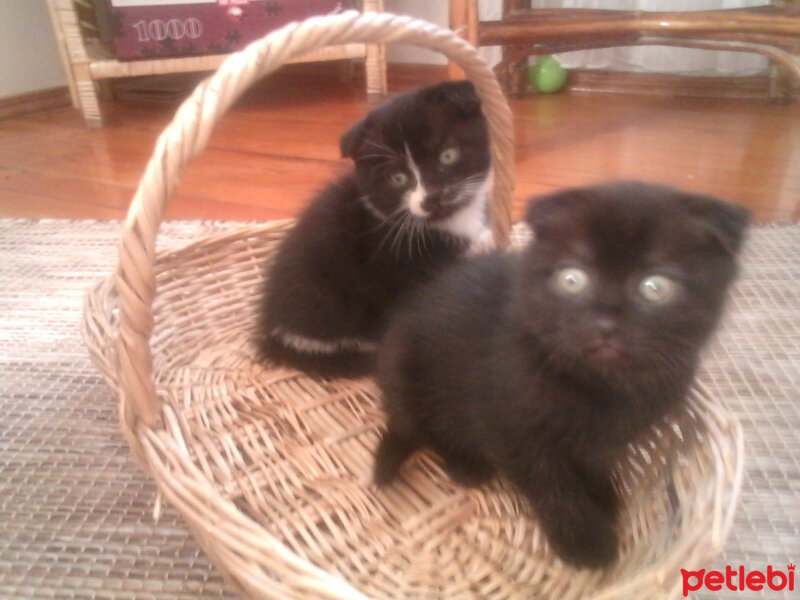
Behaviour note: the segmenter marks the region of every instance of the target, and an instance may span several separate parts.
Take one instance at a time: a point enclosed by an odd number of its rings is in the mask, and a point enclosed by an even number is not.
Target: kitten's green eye
[[[670,300],[675,294],[677,290],[677,283],[671,279],[662,275],[650,275],[641,280],[638,289],[640,295],[647,301],[654,304],[662,304]]]
[[[553,281],[557,291],[565,295],[579,295],[587,289],[590,283],[588,274],[582,269],[575,267],[567,267],[556,271]]]
[[[439,159],[441,164],[448,166],[456,163],[460,159],[460,154],[458,148],[452,147],[446,149],[441,152]]]
[[[390,183],[393,187],[397,188],[401,188],[407,184],[408,180],[407,174],[401,171],[393,173],[390,177]]]

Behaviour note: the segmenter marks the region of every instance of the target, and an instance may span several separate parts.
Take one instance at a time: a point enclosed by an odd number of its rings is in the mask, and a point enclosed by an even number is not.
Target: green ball
[[[535,64],[529,67],[529,80],[531,85],[538,91],[542,93],[553,93],[561,90],[566,81],[567,75],[566,69],[552,56],[539,56],[536,60]]]

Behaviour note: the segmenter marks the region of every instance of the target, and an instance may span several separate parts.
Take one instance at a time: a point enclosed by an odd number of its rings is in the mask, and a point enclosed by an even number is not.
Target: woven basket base
[[[501,481],[473,491],[458,487],[445,476],[434,456],[423,453],[408,463],[399,482],[380,492],[369,485],[374,449],[384,422],[377,391],[371,380],[314,380],[293,370],[256,363],[252,346],[255,304],[262,284],[263,266],[291,223],[283,222],[206,240],[160,256],[157,267],[159,293],[155,303],[154,374],[167,418],[167,429],[142,434],[153,452],[147,456],[153,476],[167,487],[188,477],[205,493],[229,502],[251,521],[253,538],[276,538],[297,557],[346,581],[373,598],[664,598],[675,593],[680,566],[702,563],[720,549],[727,508],[719,503],[737,473],[737,430],[709,396],[697,389],[686,411],[658,427],[630,453],[619,478],[627,503],[621,520],[622,554],[619,564],[607,572],[579,571],[561,563],[549,549],[526,505]],[[95,337],[95,360],[114,385],[109,332],[114,330],[114,293],[107,282],[89,298],[89,338]],[[205,523],[202,508],[180,506],[187,518],[212,559],[222,543],[212,526],[198,531],[198,523]],[[265,550],[265,558],[251,557],[262,568],[264,581],[282,578]],[[225,575],[246,593],[253,593],[227,561],[216,560]]]

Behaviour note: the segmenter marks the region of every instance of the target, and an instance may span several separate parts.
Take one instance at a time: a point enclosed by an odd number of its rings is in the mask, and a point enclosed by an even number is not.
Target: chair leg
[[[525,94],[528,90],[528,60],[527,58],[513,62],[509,65],[508,74],[508,86],[509,94],[513,97],[519,97]]]
[[[528,58],[530,51],[527,47],[521,46],[503,46],[502,51],[503,57],[501,61],[495,66],[494,70],[503,91],[508,95],[512,97],[520,97],[526,93],[529,87],[528,76]]]
[[[369,44],[367,47],[366,66],[366,87],[369,100],[379,100],[385,96],[388,91],[386,69],[386,56],[385,47],[382,45]]]
[[[449,21],[450,29],[457,33],[473,46],[478,46],[478,31],[479,21],[477,0],[450,0],[449,5]],[[455,62],[451,61],[448,64],[448,79],[463,79],[465,76],[464,72]]]
[[[384,45],[368,44],[366,50],[365,71],[366,69],[366,90],[369,101],[373,102],[380,101],[388,92],[386,69],[386,51]],[[383,0],[363,0],[363,12],[381,12],[385,9]]]
[[[789,102],[792,96],[792,86],[793,76],[789,69],[782,65],[771,62],[768,73],[769,79],[769,98],[778,103],[785,103]]]
[[[79,104],[86,125],[90,128],[100,128],[103,124],[102,114],[94,81],[90,77],[88,64],[74,64],[75,83]]]

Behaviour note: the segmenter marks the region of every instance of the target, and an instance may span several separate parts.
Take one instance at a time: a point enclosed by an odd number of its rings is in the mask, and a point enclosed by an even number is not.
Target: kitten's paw
[[[375,465],[373,473],[373,483],[379,487],[389,484],[396,478],[402,465],[411,454],[416,451],[418,447],[417,443],[395,433],[390,430],[385,434],[380,443],[376,452]]]
[[[465,253],[466,256],[474,256],[488,253],[496,249],[496,246],[492,230],[486,227],[471,244],[468,248]]]
[[[559,528],[546,527],[549,531],[549,539],[557,554],[565,561],[575,566],[597,569],[608,567],[618,559],[618,540],[614,529],[613,522],[601,514],[586,515],[569,524],[565,523]]]

